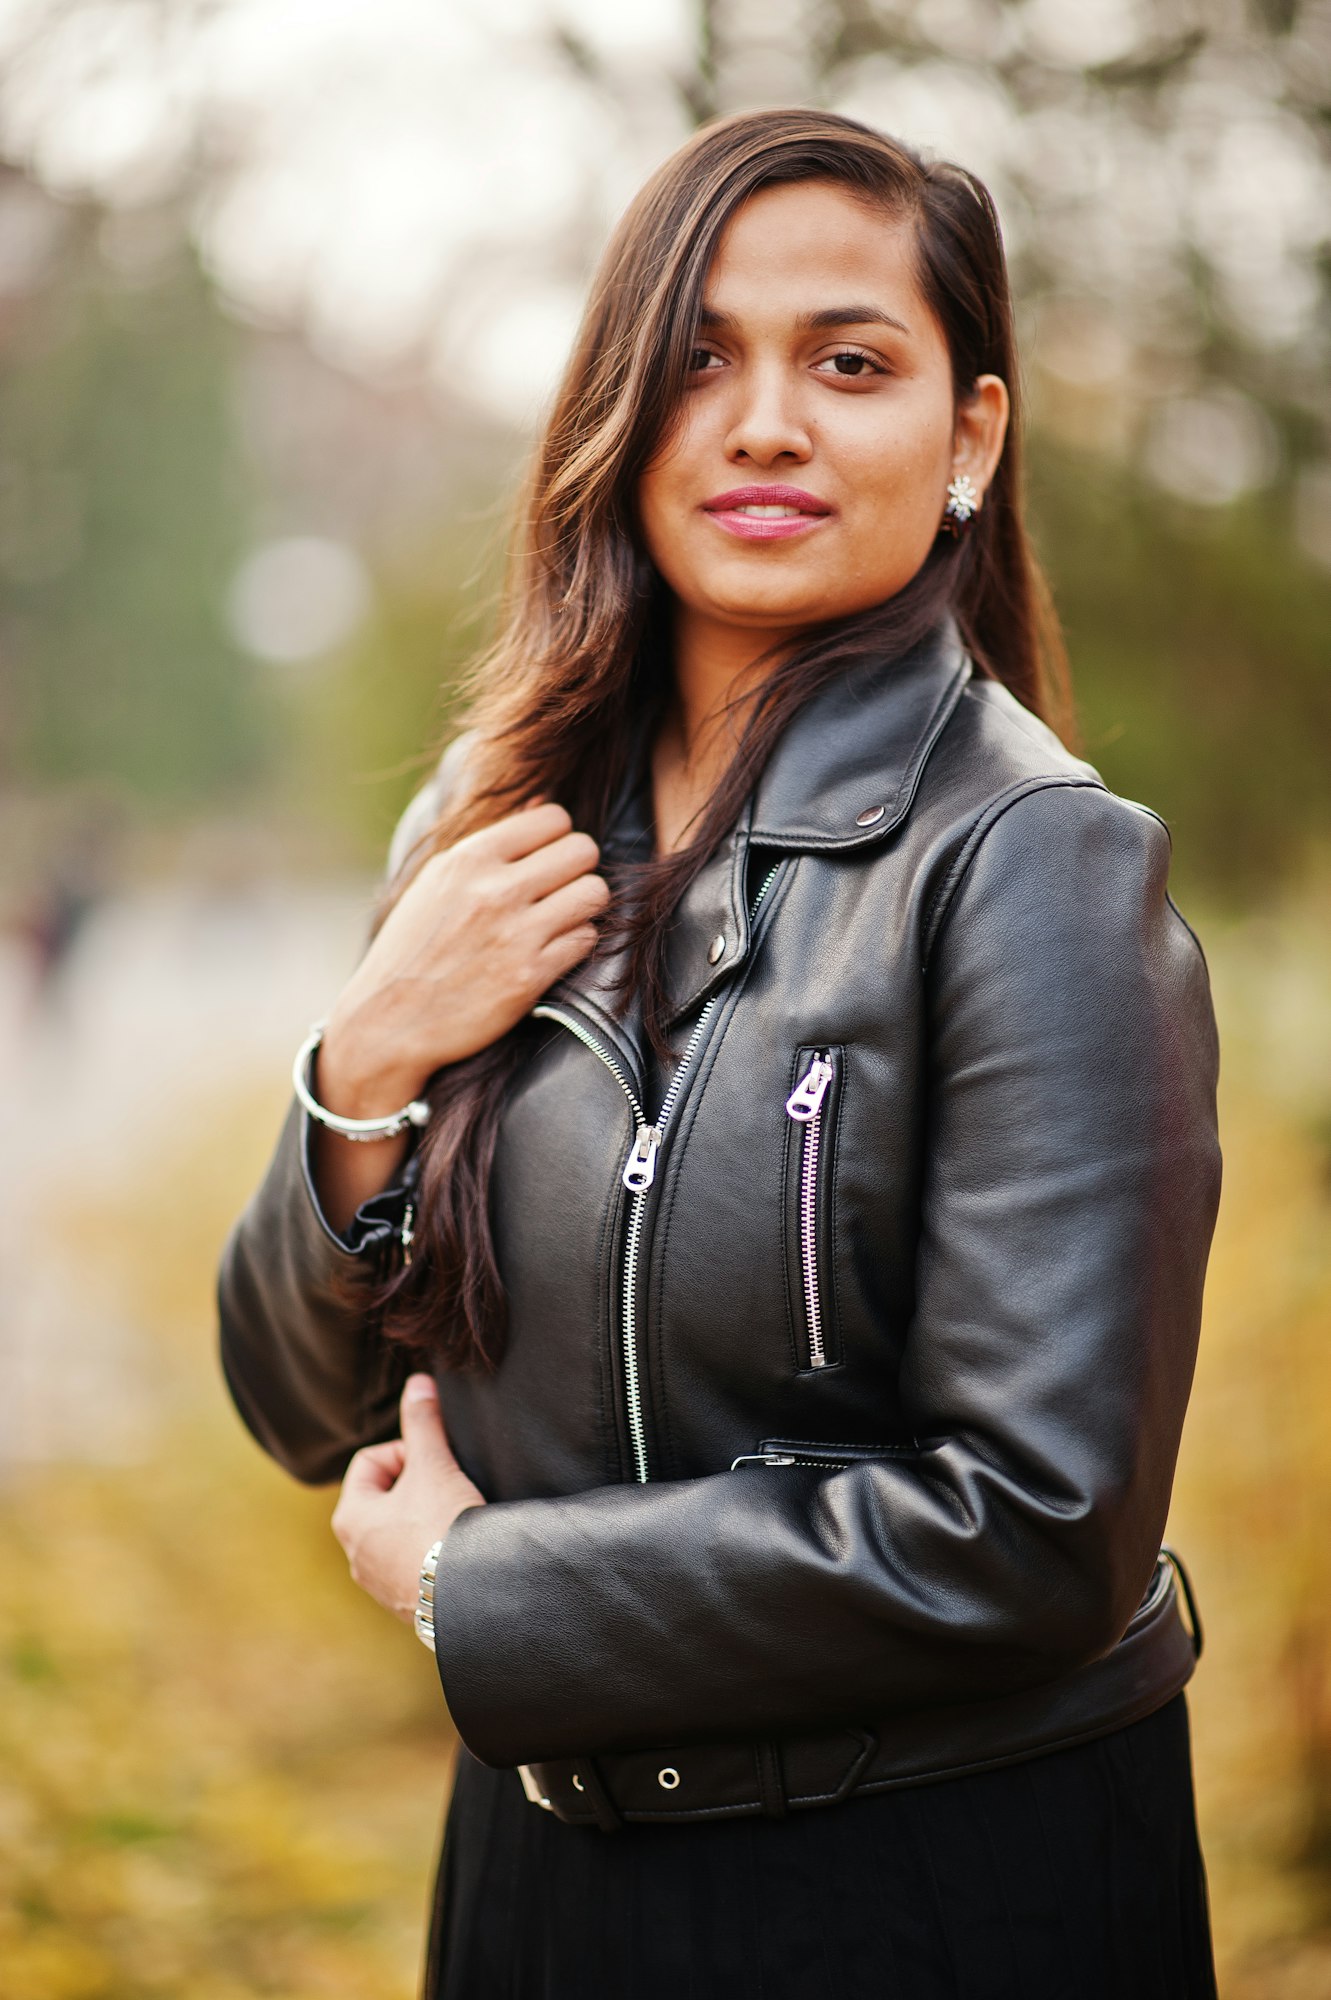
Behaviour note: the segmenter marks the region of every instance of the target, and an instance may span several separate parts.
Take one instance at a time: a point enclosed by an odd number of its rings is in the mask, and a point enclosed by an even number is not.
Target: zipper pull
[[[834,1078],[834,1068],[828,1056],[814,1054],[805,1074],[787,1100],[785,1108],[789,1117],[797,1122],[809,1122],[817,1115],[827,1090]]]
[[[647,1190],[653,1184],[657,1155],[662,1141],[659,1127],[643,1124],[638,1127],[633,1146],[622,1174],[622,1180],[625,1187],[635,1194]]]
[[[404,1265],[410,1266],[412,1259],[411,1246],[415,1239],[413,1227],[415,1208],[413,1203],[408,1202],[405,1207],[399,1235],[402,1248]]]

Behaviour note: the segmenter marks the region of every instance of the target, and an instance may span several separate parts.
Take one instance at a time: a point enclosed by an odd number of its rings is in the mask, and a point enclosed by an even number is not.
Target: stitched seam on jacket
[[[867,1444],[863,1442],[814,1440],[777,1439],[768,1442],[774,1445],[788,1444],[812,1451],[878,1452],[886,1453],[918,1452],[918,1446],[898,1441],[887,1443]]]
[[[1191,940],[1209,977],[1209,965],[1203,945],[1198,934],[1175,902],[1167,888],[1164,896],[1166,905]]]
[[[1098,779],[1053,775],[1018,781],[987,804],[974,822],[951,866],[931,901],[925,918],[921,970],[927,971],[931,954],[956,893],[984,840],[997,822],[1022,798],[1047,789],[1095,790],[1109,797],[1116,796]]]

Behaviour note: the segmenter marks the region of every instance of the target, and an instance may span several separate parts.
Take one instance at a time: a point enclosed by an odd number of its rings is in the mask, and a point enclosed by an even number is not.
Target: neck
[[[725,764],[743,727],[751,699],[760,690],[771,669],[771,650],[794,635],[782,628],[752,629],[720,623],[680,606],[674,615],[673,686],[669,726],[687,762],[691,765],[718,757]]]
[[[657,734],[652,761],[659,852],[671,851],[684,840],[729,766],[752,702],[771,670],[770,651],[795,635],[783,629],[746,629],[718,623],[678,606],[674,623],[673,693]]]

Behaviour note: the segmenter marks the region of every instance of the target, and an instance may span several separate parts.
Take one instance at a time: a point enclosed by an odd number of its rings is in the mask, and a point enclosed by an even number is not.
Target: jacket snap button
[[[707,955],[709,964],[716,965],[725,953],[727,946],[727,940],[724,934],[718,934],[712,941],[708,949]]]
[[[572,1777],[572,1784],[575,1790],[581,1793],[584,1791],[584,1785],[580,1776],[575,1773]]]
[[[881,804],[874,807],[867,808],[856,815],[856,825],[863,827],[875,824],[884,816],[886,808]]]
[[[672,1767],[664,1767],[658,1774],[658,1782],[663,1789],[672,1790],[678,1787],[681,1781],[679,1772]]]

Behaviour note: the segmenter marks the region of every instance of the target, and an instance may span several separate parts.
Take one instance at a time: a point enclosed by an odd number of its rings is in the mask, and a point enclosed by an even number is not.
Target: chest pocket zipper
[[[787,1250],[788,1284],[801,1368],[818,1370],[839,1359],[832,1314],[828,1310],[827,1265],[830,1256],[831,1202],[831,1146],[840,1080],[838,1050],[827,1048],[801,1052],[801,1074],[784,1107],[793,1126],[787,1200],[787,1241],[798,1246],[797,1269]],[[793,1225],[790,1214],[792,1199],[795,1210]]]
[[[915,1441],[862,1445],[795,1440],[772,1439],[763,1441],[755,1453],[740,1454],[731,1464],[731,1471],[750,1464],[771,1467],[802,1466],[828,1470],[841,1470],[858,1463],[880,1461],[902,1457],[918,1457],[920,1447]]]

